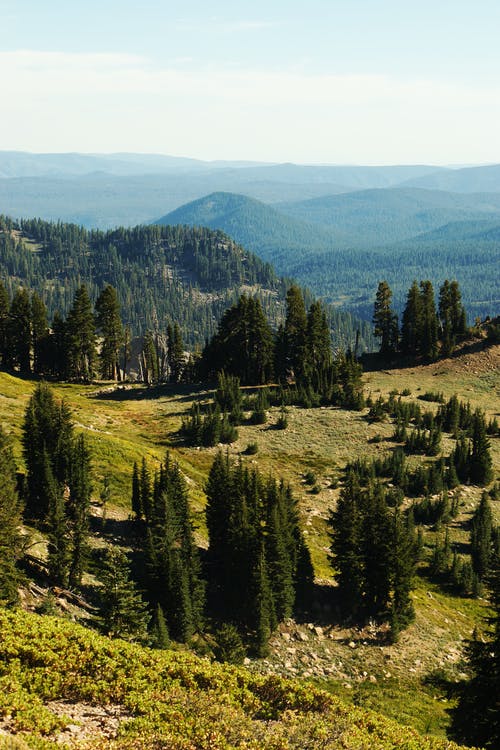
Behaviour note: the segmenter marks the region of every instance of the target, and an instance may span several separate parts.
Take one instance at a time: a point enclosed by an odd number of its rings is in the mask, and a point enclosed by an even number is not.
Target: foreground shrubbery
[[[33,733],[25,737],[30,747],[40,747],[38,737],[55,735],[63,722],[41,705],[50,700],[82,701],[97,704],[120,704],[134,717],[123,724],[116,741],[92,739],[91,747],[121,750],[163,749],[176,750],[230,750],[235,747],[250,750],[304,750],[308,748],[366,748],[386,750],[403,747],[407,750],[454,748],[459,746],[434,738],[423,738],[414,731],[361,709],[348,707],[339,700],[312,686],[274,676],[255,676],[243,669],[215,664],[186,652],[154,651],[117,640],[113,641],[64,620],[2,610],[0,614],[0,676],[1,690],[0,717],[10,716],[11,731]]]

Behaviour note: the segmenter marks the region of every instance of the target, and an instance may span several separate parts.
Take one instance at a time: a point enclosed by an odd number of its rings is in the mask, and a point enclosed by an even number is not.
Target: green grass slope
[[[3,731],[12,734],[21,733],[28,747],[50,747],[49,741],[68,742],[68,746],[134,750],[157,748],[172,750],[250,750],[361,749],[452,750],[458,746],[453,743],[427,737],[367,710],[347,705],[337,698],[310,685],[273,676],[256,676],[243,669],[219,665],[186,652],[152,651],[120,641],[111,641],[73,623],[52,617],[0,610],[0,719]],[[75,707],[112,706],[121,719],[113,736],[105,736],[82,721],[75,731]]]

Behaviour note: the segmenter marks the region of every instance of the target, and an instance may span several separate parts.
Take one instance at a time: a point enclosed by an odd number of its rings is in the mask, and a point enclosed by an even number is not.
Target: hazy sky
[[[243,159],[319,163],[423,163],[458,164],[500,162],[500,0],[291,0],[213,1],[139,0],[0,0],[0,150],[113,152],[118,151],[154,152],[208,159]]]

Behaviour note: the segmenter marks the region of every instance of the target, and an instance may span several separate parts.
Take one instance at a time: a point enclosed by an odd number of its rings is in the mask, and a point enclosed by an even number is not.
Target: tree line
[[[401,326],[399,328],[398,317],[392,307],[392,291],[386,281],[381,281],[378,286],[373,312],[374,334],[380,338],[380,352],[384,355],[392,355],[397,352],[414,357],[419,356],[428,360],[434,360],[439,356],[448,356],[467,331],[466,313],[461,300],[461,294],[458,282],[445,280],[439,290],[439,297],[437,309],[431,280],[424,280],[418,284],[415,280],[408,291],[406,305],[402,314]]]
[[[284,310],[284,297],[290,281],[277,277],[272,267],[219,231],[181,226],[143,226],[106,231],[88,230],[74,224],[27,219],[18,222],[0,215],[0,274],[11,297],[20,285],[37,292],[47,307],[51,320],[57,309],[64,318],[68,313],[77,290],[84,282],[92,300],[96,300],[101,289],[109,284],[116,290],[124,310],[123,322],[134,338],[148,331],[166,331],[168,321],[176,321],[189,349],[200,347],[212,336],[225,309],[236,302],[243,286],[253,288],[273,326],[277,326]],[[348,346],[360,329],[360,344],[366,349],[374,345],[369,323],[355,319],[349,313],[329,307],[328,315],[337,345]]]

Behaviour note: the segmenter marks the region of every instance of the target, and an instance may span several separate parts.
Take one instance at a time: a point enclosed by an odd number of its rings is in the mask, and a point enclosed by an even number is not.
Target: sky
[[[39,152],[122,152],[159,153],[203,159],[242,159],[277,162],[351,164],[474,164],[500,162],[500,2],[496,0],[285,0],[255,0],[251,2],[152,0],[0,0],[0,149]]]

